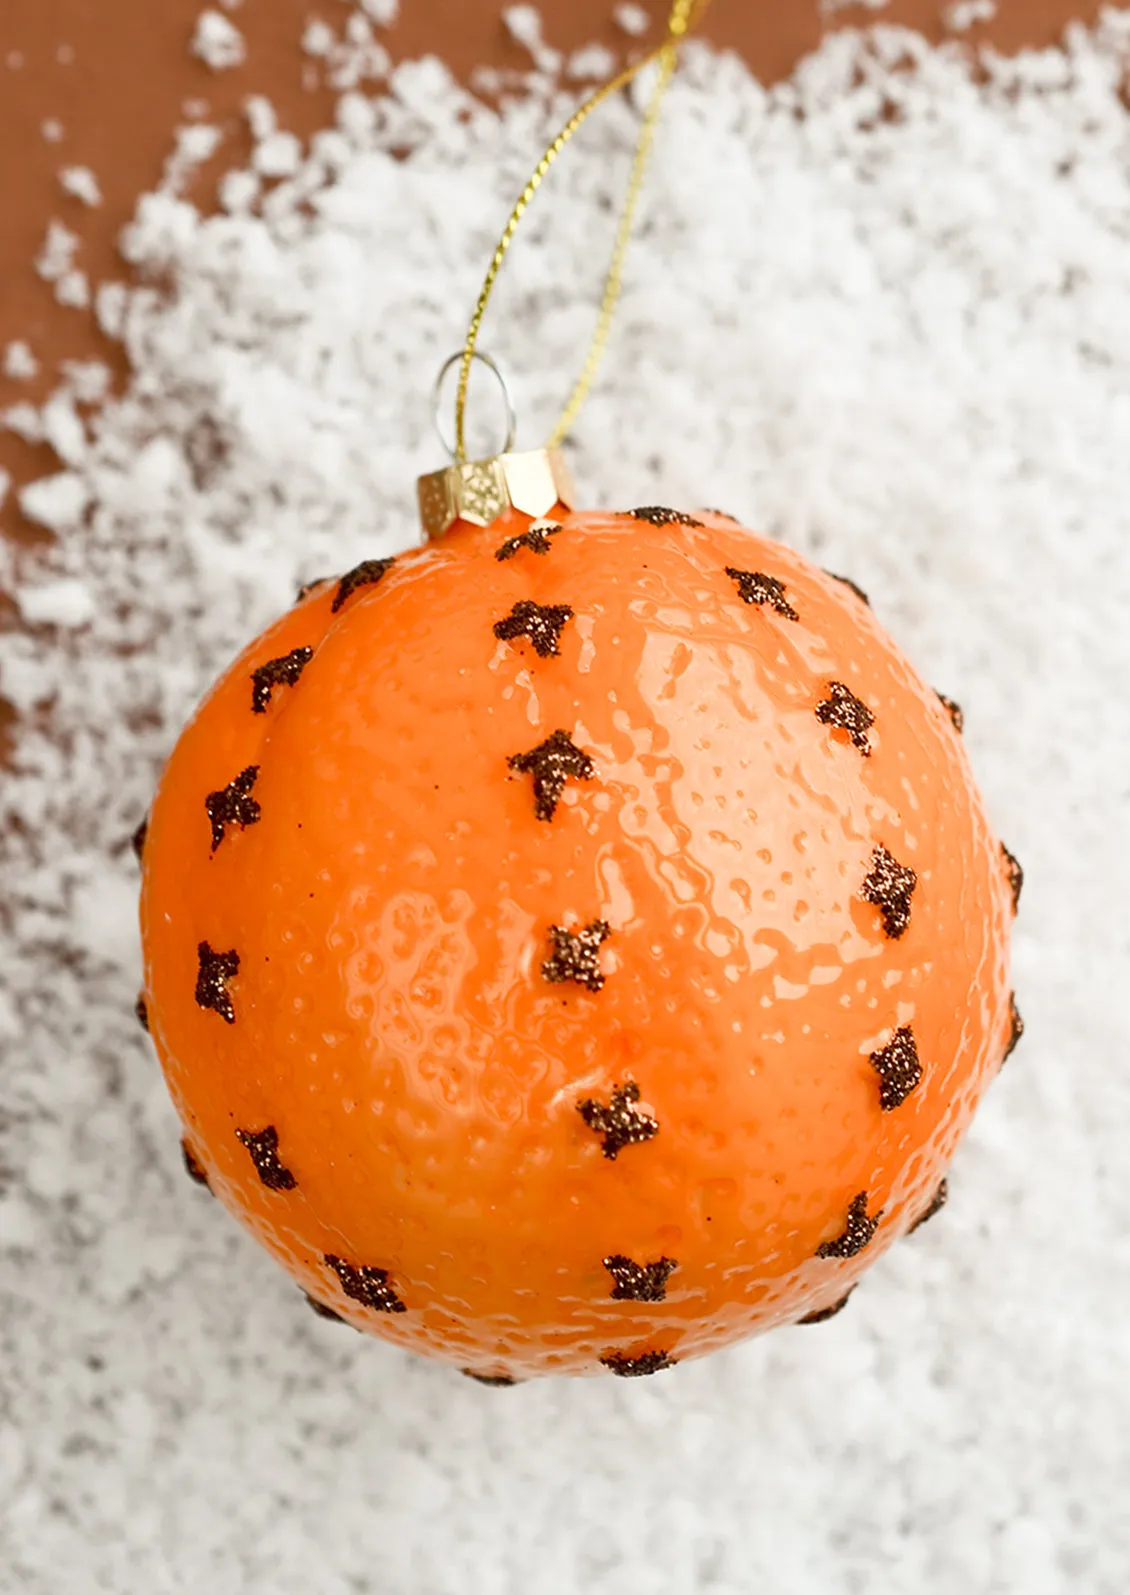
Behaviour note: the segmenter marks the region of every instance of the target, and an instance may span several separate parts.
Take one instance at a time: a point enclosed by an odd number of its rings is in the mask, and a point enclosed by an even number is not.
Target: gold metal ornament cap
[[[535,519],[545,516],[559,503],[570,509],[575,506],[575,487],[561,450],[553,447],[529,451],[504,453],[495,457],[455,464],[417,480],[418,502],[423,529],[429,539],[441,538],[458,519],[479,526],[488,526],[510,507]]]

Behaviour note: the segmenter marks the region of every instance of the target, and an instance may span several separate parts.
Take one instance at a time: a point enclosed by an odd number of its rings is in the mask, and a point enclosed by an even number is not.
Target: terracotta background
[[[157,180],[187,98],[208,101],[207,118],[229,133],[216,164],[226,168],[244,148],[239,110],[248,92],[266,92],[276,102],[284,124],[304,134],[327,122],[333,95],[303,84],[303,59],[296,44],[305,21],[316,15],[339,23],[345,13],[336,0],[243,0],[234,16],[250,47],[246,66],[216,75],[189,56],[187,45],[204,0],[2,0],[0,23],[0,350],[16,336],[28,341],[42,365],[33,383],[15,383],[0,375],[0,406],[44,396],[53,387],[60,359],[99,356],[123,372],[122,356],[99,335],[89,312],[60,307],[32,265],[51,217],[58,217],[83,239],[76,263],[94,283],[124,274],[114,243],[138,195]],[[402,18],[385,38],[397,58],[435,51],[464,77],[479,63],[526,67],[529,60],[510,39],[501,20],[503,0],[402,0]],[[818,0],[714,0],[702,32],[717,44],[738,49],[763,79],[778,79],[820,39]],[[1071,17],[1095,18],[1099,0],[1000,0],[995,22],[972,30],[970,40],[990,39],[1004,49],[1051,43]],[[548,43],[567,49],[600,38],[622,52],[631,41],[611,22],[612,0],[541,0]],[[56,467],[50,452],[0,432],[0,462],[18,485]],[[878,16],[941,36],[941,0],[893,0]],[[58,169],[69,163],[89,165],[102,185],[104,204],[94,211],[60,191]],[[0,530],[22,541],[47,535],[22,519],[13,493],[0,511]],[[835,13],[836,25],[875,21],[875,12],[855,4]],[[645,0],[656,38],[668,0]],[[63,123],[64,137],[53,144],[41,132],[48,117]],[[11,619],[11,606],[0,593],[0,622]],[[0,745],[5,722],[0,703]]]

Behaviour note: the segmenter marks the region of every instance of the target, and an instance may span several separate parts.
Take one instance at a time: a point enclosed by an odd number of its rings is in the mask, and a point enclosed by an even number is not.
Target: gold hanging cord
[[[650,65],[658,62],[659,74],[643,122],[593,338],[581,374],[547,444],[556,448],[570,431],[590,391],[605,350],[622,286],[624,264],[662,104],[677,66],[679,46],[701,18],[710,0],[674,0],[664,42],[593,94],[569,120],[542,157],[511,214],[489,268],[467,334],[462,356],[456,402],[456,460],[461,464],[466,463],[465,424],[470,374],[483,322],[498,275],[525,212],[560,153],[591,114]]]

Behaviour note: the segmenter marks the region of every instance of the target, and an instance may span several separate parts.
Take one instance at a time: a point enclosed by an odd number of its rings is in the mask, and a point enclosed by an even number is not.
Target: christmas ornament
[[[875,1258],[941,1207],[951,1153],[1022,1026],[1008,984],[1008,941],[1022,873],[991,832],[962,747],[960,709],[921,683],[854,585],[713,510],[581,512],[556,448],[468,462],[463,439],[467,381],[491,287],[526,204],[571,131],[628,73],[583,107],[537,171],[500,244],[461,361],[454,465],[419,484],[427,546],[316,584],[230,668],[179,740],[142,836],[146,1020],[185,1128],[184,1162],[295,1277],[318,1313],[451,1362],[491,1385],[551,1372],[648,1375],[762,1329],[831,1318]],[[593,353],[562,422],[566,430],[590,383],[615,304],[624,249],[658,105],[694,8],[677,6],[640,147]]]

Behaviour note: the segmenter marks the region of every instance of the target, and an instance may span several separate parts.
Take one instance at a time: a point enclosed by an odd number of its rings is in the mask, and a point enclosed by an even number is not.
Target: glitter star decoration
[[[261,810],[257,801],[250,795],[259,774],[259,766],[251,766],[245,769],[224,788],[210,793],[205,800],[206,812],[211,823],[212,835],[211,853],[215,853],[224,839],[227,825],[238,825],[242,830],[256,823],[261,819]]]
[[[1011,993],[1009,998],[1010,1028],[1009,1037],[1002,1063],[1009,1059],[1025,1032],[1025,1024],[1017,1005],[1015,993]]]
[[[892,939],[900,939],[909,927],[911,915],[911,900],[919,879],[913,869],[900,865],[884,846],[877,846],[873,851],[871,869],[860,888],[862,898],[880,909],[883,932]]]
[[[919,1058],[916,1040],[910,1027],[900,1027],[886,1046],[870,1054],[870,1063],[880,1078],[880,1104],[882,1111],[889,1112],[899,1107],[919,1085],[923,1077],[923,1069]]]
[[[676,524],[688,527],[702,527],[703,523],[694,517],[662,506],[647,506],[634,509],[628,512],[633,519],[658,527]]]
[[[915,1221],[907,1233],[912,1234],[937,1215],[947,1203],[949,1192],[947,1179],[943,1178],[940,1182],[928,1206]]]
[[[872,751],[868,734],[875,721],[874,713],[841,682],[835,680],[829,684],[829,697],[818,704],[815,711],[817,719],[824,724],[847,732],[854,747],[858,749],[864,757],[869,757]]]
[[[364,561],[352,569],[341,578],[331,606],[331,612],[336,614],[358,589],[379,583],[396,562],[393,558]]]
[[[816,1254],[820,1259],[847,1259],[858,1255],[873,1239],[883,1215],[881,1211],[873,1217],[867,1215],[868,1195],[866,1191],[858,1194],[852,1201],[844,1231],[833,1240],[821,1243]]]
[[[1018,860],[1002,842],[1001,850],[1006,866],[1009,883],[1012,891],[1014,914],[1018,909],[1024,883],[1024,871]]]
[[[549,933],[553,949],[549,957],[542,964],[542,975],[550,983],[574,982],[595,993],[603,988],[606,978],[599,966],[599,948],[612,934],[607,922],[598,920],[591,923],[576,933],[559,926],[552,926]]]
[[[666,1351],[648,1351],[633,1357],[620,1352],[607,1353],[600,1358],[600,1363],[618,1377],[631,1378],[648,1376],[676,1366],[676,1359],[671,1358]]]
[[[567,622],[573,617],[574,611],[566,605],[542,606],[528,600],[517,602],[508,616],[494,625],[494,635],[501,641],[513,641],[524,637],[530,641],[539,657],[545,658],[559,655],[561,633]]]
[[[846,587],[856,595],[867,607],[871,608],[871,602],[866,591],[850,578],[831,571],[825,571],[826,576]]]
[[[300,647],[283,656],[268,661],[252,673],[252,711],[257,714],[265,713],[270,705],[274,688],[295,685],[313,656],[313,649],[309,647]]]
[[[210,1190],[210,1183],[206,1172],[194,1154],[187,1140],[182,1138],[181,1144],[182,1160],[185,1171],[191,1180],[197,1185]]]
[[[324,1260],[337,1276],[346,1296],[359,1302],[362,1306],[379,1312],[402,1313],[408,1310],[390,1284],[388,1271],[374,1267],[352,1265],[335,1255],[327,1254]]]
[[[785,585],[777,579],[760,572],[746,572],[728,566],[725,573],[735,582],[740,597],[746,604],[769,607],[780,616],[794,622],[799,619],[798,613],[787,600]]]
[[[641,1089],[635,1081],[628,1081],[612,1090],[610,1103],[606,1105],[593,1098],[586,1098],[577,1104],[577,1109],[588,1128],[603,1137],[601,1149],[605,1157],[613,1161],[626,1146],[645,1143],[658,1135],[660,1127],[658,1121],[634,1107],[641,1097]]]
[[[610,1295],[613,1300],[655,1303],[665,1300],[668,1279],[678,1266],[677,1261],[663,1257],[654,1262],[640,1265],[620,1253],[603,1259],[603,1266],[612,1276],[615,1285]]]
[[[797,1320],[798,1325],[806,1326],[819,1324],[829,1321],[839,1315],[846,1307],[856,1288],[853,1286],[847,1293],[834,1303],[823,1309],[812,1312]]]
[[[222,953],[215,952],[207,942],[201,942],[198,947],[199,968],[195,992],[196,1004],[203,1009],[215,1012],[229,1024],[235,1024],[235,1011],[227,986],[227,981],[239,974],[240,958],[235,950]]]
[[[523,548],[537,555],[548,554],[551,550],[550,538],[561,532],[564,528],[562,524],[546,520],[540,520],[532,523],[527,531],[504,542],[495,552],[496,561],[503,562],[510,560]]]
[[[275,1126],[269,1126],[259,1132],[251,1132],[240,1129],[235,1130],[236,1137],[248,1151],[261,1183],[268,1189],[281,1192],[295,1189],[298,1185],[295,1176],[279,1159],[278,1152],[279,1137]]]
[[[964,730],[964,714],[962,708],[956,701],[939,691],[935,694],[947,712],[956,731],[961,735]]]
[[[539,820],[552,821],[559,800],[568,779],[591,780],[595,775],[595,767],[590,757],[575,746],[567,732],[560,730],[531,751],[509,757],[509,768],[533,776],[535,814]]]

